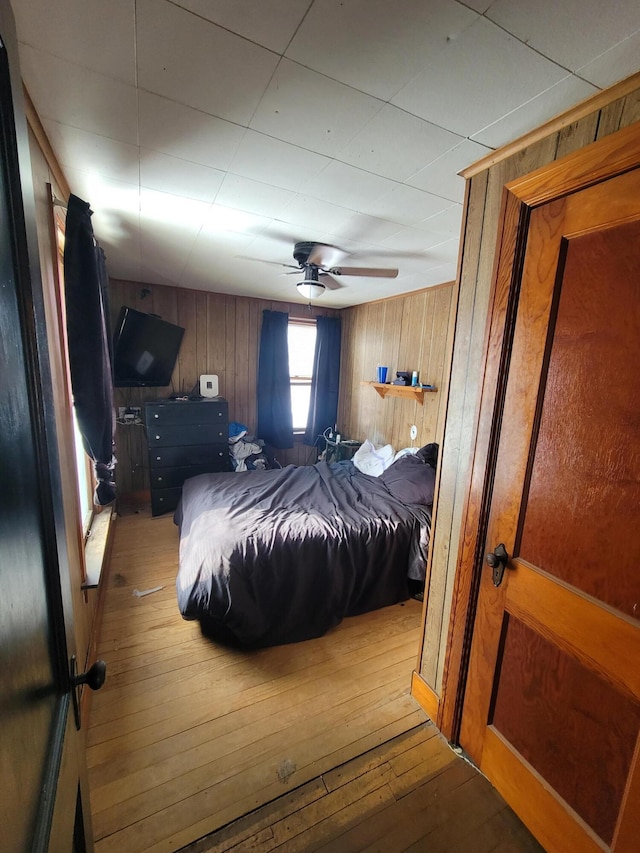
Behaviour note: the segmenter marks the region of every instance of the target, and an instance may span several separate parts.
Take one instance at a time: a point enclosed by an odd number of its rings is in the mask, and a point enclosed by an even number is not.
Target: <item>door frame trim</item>
[[[460,542],[457,558],[442,687],[437,724],[444,735],[455,744],[459,740],[465,691],[481,573],[484,567],[484,549],[507,378],[518,304],[520,273],[524,259],[527,226],[531,211],[536,207],[624,173],[640,165],[640,121],[505,185],[503,191],[483,355],[482,388],[474,426],[470,475],[464,498]]]

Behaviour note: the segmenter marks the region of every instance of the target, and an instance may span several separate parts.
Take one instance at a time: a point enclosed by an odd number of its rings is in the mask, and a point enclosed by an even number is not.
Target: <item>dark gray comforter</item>
[[[431,506],[406,505],[391,494],[383,480],[359,473],[352,462],[322,463],[305,467],[290,466],[275,470],[200,475],[185,482],[176,521],[180,528],[180,560],[177,586],[178,606],[184,618],[200,620],[204,632],[216,638],[234,641],[245,646],[262,646],[298,641],[319,636],[348,616],[393,604],[408,598],[408,578],[424,580],[431,516]]]

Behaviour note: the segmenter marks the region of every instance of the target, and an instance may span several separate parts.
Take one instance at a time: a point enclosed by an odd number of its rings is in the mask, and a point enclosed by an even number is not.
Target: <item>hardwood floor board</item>
[[[182,848],[181,853],[223,853],[230,850],[263,850],[273,837],[272,824],[296,812],[325,795],[327,791],[322,777],[317,777],[312,781],[244,816],[234,821],[216,832]]]
[[[495,793],[485,778],[474,773],[470,779],[437,797],[437,802],[433,798],[426,804],[423,796],[429,789],[428,785],[415,789],[399,803],[406,802],[408,807],[407,819],[371,844],[360,849],[369,853],[383,850],[387,853],[400,853],[412,844],[422,845],[422,849],[429,850],[432,842],[436,844],[440,838],[446,849],[451,832],[455,832],[471,802],[476,801],[478,808],[483,811],[487,817],[492,816],[501,807],[494,797]],[[447,779],[448,773],[443,773],[435,779]],[[460,760],[456,756],[456,761],[450,765],[455,768]]]
[[[275,696],[290,695],[290,702],[302,702],[312,698],[322,690],[322,679],[330,677],[333,685],[353,681],[355,676],[362,683],[372,677],[379,678],[384,671],[396,666],[410,672],[413,656],[408,657],[405,645],[415,639],[413,632],[408,638],[395,640],[385,646],[384,641],[378,641],[360,654],[341,656],[339,662],[328,661],[322,666],[307,669],[304,676],[296,677],[297,670],[290,676],[268,680],[269,670],[265,672],[249,660],[241,659],[237,667],[229,671],[199,667],[161,685],[158,690],[146,690],[138,696],[135,684],[130,695],[118,694],[115,700],[111,701],[112,691],[108,685],[97,695],[92,714],[92,724],[89,733],[89,746],[99,741],[101,726],[107,726],[106,734],[108,740],[119,734],[131,732],[172,716],[182,717],[185,713],[183,697],[188,698],[190,707],[194,708],[203,703],[212,708],[236,709],[242,704],[253,704]],[[381,670],[383,660],[387,665]]]
[[[366,732],[367,738],[381,737],[379,730],[398,719],[403,710],[413,712],[411,697],[400,697],[398,702],[387,702],[380,707],[367,708],[359,695],[346,707],[328,708],[304,729],[299,725],[291,725],[284,731],[272,731],[272,726],[258,717],[246,733],[241,729],[229,734],[227,738],[219,738],[188,753],[182,753],[145,771],[123,777],[107,786],[92,785],[92,795],[100,805],[94,813],[94,832],[97,838],[110,834],[117,826],[141,820],[201,790],[222,786],[216,797],[219,804],[233,803],[237,790],[259,790],[265,785],[278,795],[284,786],[290,787],[307,781],[332,766],[335,759],[331,753],[347,748],[349,758],[361,750],[362,734]],[[345,722],[345,710],[354,711],[353,705],[357,705],[357,724]],[[294,768],[283,780],[278,775],[282,765]],[[332,728],[329,733],[323,731],[325,725]],[[283,751],[284,733],[287,752]],[[272,779],[280,785],[273,788]],[[257,741],[247,741],[249,736]]]
[[[228,675],[235,684],[238,672],[249,678],[251,683],[269,682],[276,683],[285,678],[292,680],[302,678],[310,679],[309,668],[318,669],[323,673],[331,669],[345,670],[357,662],[362,663],[372,658],[384,656],[385,648],[392,649],[402,648],[407,641],[412,641],[417,628],[410,633],[406,632],[400,635],[380,638],[376,643],[340,655],[339,659],[320,653],[314,662],[312,647],[302,648],[292,653],[293,646],[288,647],[289,655],[283,655],[279,666],[273,667],[274,660],[256,655],[229,650],[226,654],[220,647],[212,647],[210,660],[215,661],[215,667],[203,670],[200,666],[192,666],[197,675],[190,671],[190,664],[182,667],[177,679],[169,685],[160,677],[158,690],[167,693],[171,687],[175,693],[183,678],[200,678],[199,688],[204,689],[212,683],[220,684],[222,677]],[[135,682],[126,691],[129,699],[137,695],[147,698],[150,705],[163,701],[160,693],[151,696],[149,692],[155,688],[150,679],[145,679],[146,683]],[[108,707],[109,703],[119,703],[118,689],[111,683],[102,695],[101,706]],[[192,695],[192,685],[187,685],[186,690]],[[210,659],[205,655],[204,660]]]
[[[281,733],[304,726],[307,734],[322,731],[325,723],[330,718],[338,724],[349,724],[350,719],[364,713],[375,714],[391,702],[404,701],[408,695],[404,678],[398,678],[393,693],[389,682],[384,682],[374,690],[362,691],[352,696],[333,694],[324,695],[310,708],[305,704],[285,706],[274,702],[269,710],[254,705],[247,708],[244,713],[228,714],[160,740],[154,738],[148,747],[125,750],[119,755],[90,769],[90,781],[103,809],[113,800],[109,792],[112,788],[117,801],[149,786],[149,779],[157,786],[163,778],[172,779],[186,763],[192,768],[213,761],[218,761],[241,746],[250,749],[255,741],[267,745],[266,737],[278,738]],[[416,704],[407,704],[412,711]]]
[[[339,766],[325,774],[323,778],[327,788],[330,792],[347,783],[357,776],[370,770],[382,763],[388,762],[397,756],[419,744],[426,742],[438,733],[430,720],[413,729],[408,731],[394,739],[364,753],[353,760]]]
[[[447,798],[448,794],[476,775],[472,768],[460,759],[445,773],[439,774],[427,784],[398,801],[394,799],[383,809],[374,814],[365,813],[358,816],[351,825],[338,835],[332,834],[310,848],[328,853],[355,853],[355,851],[370,850],[386,851],[397,848],[384,846],[397,834],[401,833],[405,824],[412,824],[422,811],[429,813],[431,820],[438,819],[430,813],[438,811],[440,802]]]
[[[321,843],[325,843],[327,837],[334,837],[338,835],[342,828],[351,824],[355,815],[365,814],[370,817],[394,802],[393,795],[387,785],[383,785],[351,802],[340,801],[338,809],[334,812],[330,812],[317,821],[313,816],[313,821],[310,826],[301,825],[295,834],[288,832],[281,841],[277,836],[273,839],[275,843],[266,848],[283,853],[305,853]],[[277,826],[272,829],[276,832]]]
[[[309,684],[297,694],[284,696],[284,701],[276,694],[266,698],[262,704],[257,701],[245,702],[242,696],[235,703],[231,702],[218,707],[214,693],[210,700],[202,704],[191,702],[185,707],[184,703],[179,703],[177,714],[154,723],[147,719],[149,725],[133,728],[121,720],[118,728],[107,723],[98,727],[105,738],[94,744],[95,726],[89,729],[90,746],[87,755],[89,767],[112,760],[119,755],[126,756],[147,745],[156,744],[171,736],[221,718],[223,722],[214,724],[224,726],[226,731],[242,727],[256,717],[266,719],[273,714],[297,714],[300,707],[306,714],[308,706],[319,712],[330,704],[335,704],[340,698],[334,689],[328,691],[320,680]],[[382,670],[374,674],[362,693],[364,701],[369,701],[366,694],[374,687],[386,685],[390,696],[392,689],[397,690],[400,684],[405,692],[403,669],[399,668],[397,672]],[[354,681],[350,684],[352,694],[358,684]]]

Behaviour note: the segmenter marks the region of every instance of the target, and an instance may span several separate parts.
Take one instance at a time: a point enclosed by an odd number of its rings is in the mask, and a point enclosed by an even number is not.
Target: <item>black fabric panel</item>
[[[292,419],[288,348],[288,313],[265,310],[263,314],[259,354],[257,404],[258,436],[271,446],[278,449],[293,448],[293,426]]]
[[[316,321],[317,327],[316,343],[311,387],[309,416],[304,438],[304,444],[314,445],[328,427],[332,427],[336,423],[337,417],[340,369],[341,337],[341,322],[339,318],[319,316]]]
[[[65,232],[64,267],[66,319],[71,380],[75,411],[85,450],[93,461],[97,482],[95,500],[98,505],[110,504],[116,497],[114,477],[115,459],[113,453],[115,426],[108,318],[108,282],[103,251],[97,245],[94,238],[89,204],[72,194],[69,198]]]

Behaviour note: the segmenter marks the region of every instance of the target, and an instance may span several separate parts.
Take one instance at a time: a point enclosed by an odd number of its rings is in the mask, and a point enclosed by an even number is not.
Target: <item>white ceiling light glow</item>
[[[325,286],[317,281],[312,279],[306,279],[296,284],[298,290],[303,297],[310,300],[319,298],[325,292]]]

